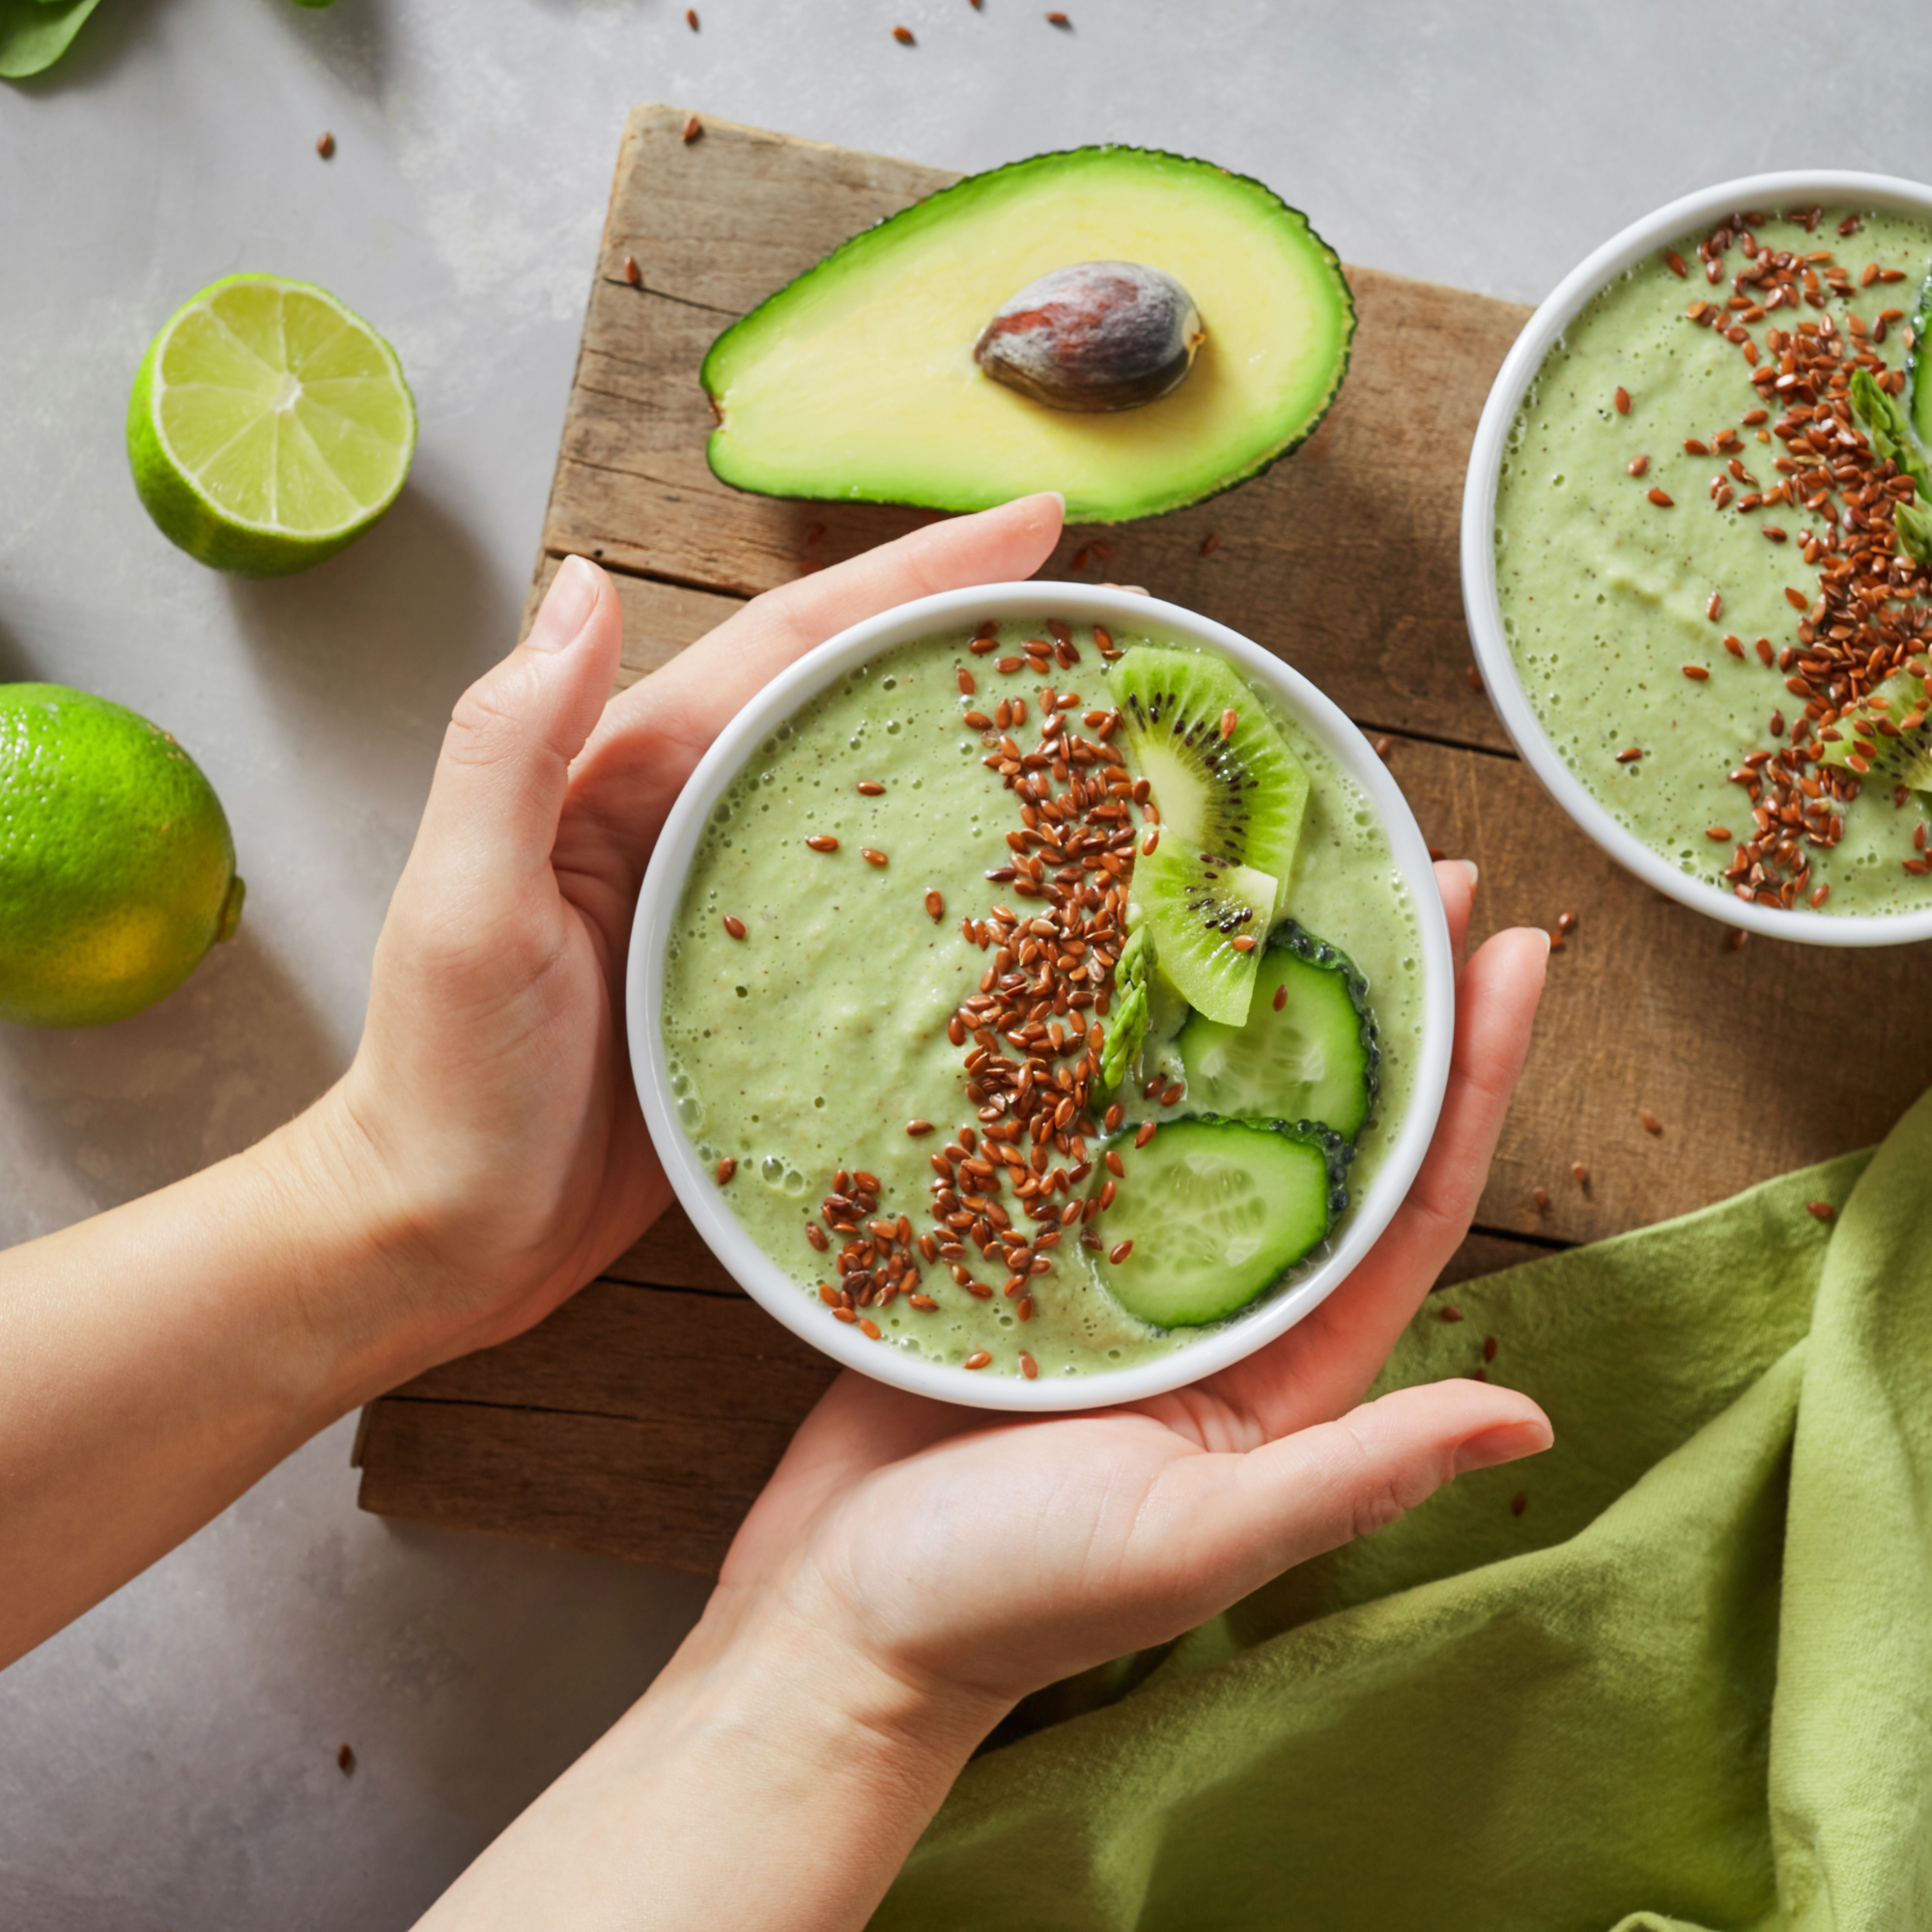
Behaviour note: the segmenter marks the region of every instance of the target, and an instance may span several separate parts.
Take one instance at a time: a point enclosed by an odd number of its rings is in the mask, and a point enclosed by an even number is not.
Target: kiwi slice
[[[1160,968],[1195,1010],[1235,1029],[1245,1025],[1278,885],[1269,875],[1176,842],[1165,831],[1155,853],[1136,860],[1130,915],[1152,924]]]
[[[1897,671],[1866,697],[1848,707],[1834,724],[1820,734],[1820,755],[1824,762],[1845,766],[1863,779],[1932,793],[1932,690],[1916,675]]]
[[[1152,646],[1131,647],[1107,674],[1136,768],[1149,780],[1161,821],[1163,845],[1171,841],[1224,867],[1245,868],[1276,882],[1270,915],[1285,911],[1285,898],[1310,790],[1308,775],[1259,699],[1226,661],[1206,652]]]

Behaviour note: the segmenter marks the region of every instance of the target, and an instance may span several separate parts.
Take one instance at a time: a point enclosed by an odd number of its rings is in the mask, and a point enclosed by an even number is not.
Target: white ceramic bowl
[[[1505,441],[1528,385],[1557,337],[1588,300],[1630,266],[1683,235],[1710,230],[1735,210],[1819,206],[1881,209],[1932,220],[1932,188],[1900,179],[1857,171],[1767,173],[1721,184],[1667,204],[1608,240],[1569,273],[1533,315],[1503,362],[1479,422],[1466,475],[1461,532],[1461,561],[1465,613],[1484,685],[1519,751],[1562,809],[1608,854],[1656,890],[1706,915],[1770,937],[1835,947],[1893,945],[1932,939],[1932,905],[1922,911],[1862,916],[1748,905],[1721,887],[1689,876],[1617,821],[1577,778],[1534,715],[1503,632],[1496,582],[1493,532],[1495,500]]]
[[[1196,1380],[1245,1356],[1300,1321],[1345,1279],[1385,1227],[1410,1185],[1433,1133],[1446,1084],[1454,1019],[1454,962],[1427,847],[1402,794],[1362,735],[1333,703],[1299,674],[1243,637],[1178,607],[1118,589],[1032,581],[976,587],[917,600],[860,623],[810,651],[766,688],[727,724],[684,786],[653,853],[637,909],[627,969],[627,1013],[631,1059],[645,1119],[679,1201],[716,1256],[737,1281],[781,1323],[840,1363],[922,1395],[980,1407],[1033,1411],[1084,1408],[1140,1399]],[[1357,782],[1378,812],[1419,914],[1424,1000],[1413,1097],[1371,1187],[1354,1207],[1330,1254],[1303,1279],[1181,1350],[1099,1374],[1034,1380],[983,1376],[865,1339],[854,1326],[835,1322],[754,1241],[734,1216],[676,1120],[665,1058],[661,1021],[666,944],[699,835],[743,762],[779,724],[844,673],[891,647],[992,617],[1042,621],[1049,616],[1128,632],[1166,631],[1211,645],[1270,692]]]

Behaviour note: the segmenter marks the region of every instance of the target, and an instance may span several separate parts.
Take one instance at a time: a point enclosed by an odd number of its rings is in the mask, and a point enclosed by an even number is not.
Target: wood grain
[[[1661,897],[1619,869],[1568,822],[1514,755],[1488,701],[1469,685],[1456,551],[1463,469],[1481,402],[1525,311],[1471,295],[1350,269],[1361,322],[1343,397],[1317,439],[1266,477],[1193,511],[1104,532],[1069,531],[1044,574],[1136,582],[1240,628],[1306,671],[1365,725],[1390,735],[1389,763],[1431,843],[1481,867],[1475,933],[1580,916],[1550,968],[1544,1011],[1472,1234],[1441,1277],[1445,1284],[1708,1205],[1753,1182],[1880,1138],[1923,1082],[1922,1015],[1932,1008],[1932,955],[1926,948],[1828,952],[1757,939],[1733,952],[1725,928]],[[693,145],[680,139],[686,109],[639,108],[626,133],[528,608],[566,554],[584,554],[613,569],[625,617],[621,690],[766,589],[915,526],[923,512],[779,502],[734,494],[711,476],[702,452],[711,418],[696,369],[718,330],[850,234],[952,179],[935,170],[713,122]],[[359,1444],[365,1508],[698,1569],[714,1569],[746,1507],[832,1371],[749,1301],[674,1209],[585,1291],[524,1338],[442,1368],[370,1407]]]

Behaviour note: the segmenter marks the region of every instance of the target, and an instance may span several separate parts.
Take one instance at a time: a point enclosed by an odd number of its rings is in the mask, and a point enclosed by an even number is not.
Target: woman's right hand
[[[1527,1396],[1470,1379],[1408,1388],[1358,1406],[1379,1366],[1468,1227],[1528,1038],[1548,952],[1544,933],[1513,930],[1491,939],[1463,969],[1451,1085],[1430,1151],[1408,1198],[1368,1259],[1320,1308],[1277,1342],[1211,1379],[1140,1405],[1043,1421],[990,1418],[844,1375],[810,1418],[739,1534],[705,1616],[643,1700],[482,1857],[424,1922],[450,1932],[757,1925],[761,1932],[858,1932],[977,1744],[1021,1695],[1059,1677],[1174,1636],[1295,1563],[1383,1525],[1463,1471],[1539,1452],[1551,1440],[1548,1421]],[[1459,950],[1468,918],[1474,867],[1449,863],[1437,871]]]

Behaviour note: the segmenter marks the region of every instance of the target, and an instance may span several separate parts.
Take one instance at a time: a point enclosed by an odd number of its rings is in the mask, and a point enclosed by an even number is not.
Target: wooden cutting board
[[[1229,623],[1298,666],[1375,734],[1434,845],[1480,864],[1477,936],[1505,923],[1580,921],[1553,960],[1542,1021],[1472,1235],[1448,1280],[1696,1208],[1782,1171],[1877,1140],[1923,1085],[1932,964],[1926,948],[1832,952],[1759,939],[1732,952],[1727,929],[1660,896],[1615,867],[1547,800],[1474,684],[1460,598],[1456,539],[1464,464],[1484,398],[1526,309],[1370,270],[1349,270],[1360,315],[1352,365],[1339,403],[1316,439],[1266,476],[1210,503],[1138,526],[1067,532],[1043,576],[1133,582]],[[686,142],[687,109],[657,105],[634,111],[622,146],[531,593],[531,607],[565,554],[587,554],[615,574],[627,622],[621,685],[646,673],[758,592],[914,526],[924,512],[772,501],[733,493],[711,477],[703,454],[712,415],[696,376],[706,347],[726,325],[848,236],[957,178],[914,164],[712,121]],[[363,1507],[710,1572],[799,1420],[830,1378],[829,1365],[743,1296],[674,1210],[597,1281],[524,1338],[436,1370],[370,1406],[357,1440]]]

